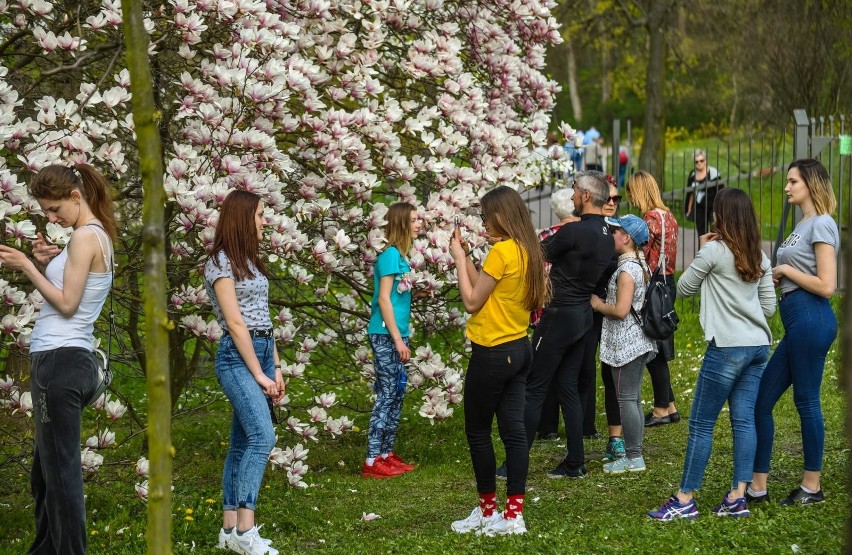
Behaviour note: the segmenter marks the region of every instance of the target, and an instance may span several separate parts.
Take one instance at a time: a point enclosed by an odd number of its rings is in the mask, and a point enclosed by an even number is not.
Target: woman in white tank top
[[[0,263],[7,269],[22,271],[45,299],[31,337],[31,362],[30,379],[36,435],[31,481],[35,504],[36,534],[28,553],[83,554],[86,550],[85,509],[80,458],[81,414],[95,388],[95,362],[93,328],[111,287],[112,244],[117,234],[109,184],[94,168],[86,164],[78,164],[71,167],[56,165],[46,167],[32,178],[28,189],[50,222],[74,229],[65,249],[47,243],[40,232],[32,244],[33,260],[19,250],[0,245]]]

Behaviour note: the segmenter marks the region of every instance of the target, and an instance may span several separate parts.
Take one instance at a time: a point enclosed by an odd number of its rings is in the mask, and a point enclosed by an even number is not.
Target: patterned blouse
[[[649,229],[649,241],[644,247],[645,258],[652,273],[655,271],[659,263],[660,253],[662,246],[662,236],[663,218],[665,218],[665,227],[666,267],[663,272],[664,275],[674,275],[676,265],[678,232],[679,228],[676,219],[670,211],[664,211],[660,209],[653,209],[644,214],[644,219]]]
[[[552,236],[564,225],[560,223],[542,231],[539,234],[539,240],[542,241]],[[544,309],[540,308],[530,313],[530,327],[536,327],[540,320],[543,310]],[[550,262],[545,262],[545,270],[548,274],[551,266]]]
[[[600,360],[614,367],[621,367],[647,353],[657,353],[656,342],[647,337],[641,328],[636,317],[631,312],[622,320],[604,317],[603,322],[600,349]],[[631,276],[635,283],[632,306],[637,313],[641,310],[644,300],[646,289],[645,278],[643,274],[644,260],[636,258],[633,253],[627,253],[620,256],[618,266],[611,278],[608,285],[606,303],[612,305],[616,305],[617,285],[618,277],[624,271]]]

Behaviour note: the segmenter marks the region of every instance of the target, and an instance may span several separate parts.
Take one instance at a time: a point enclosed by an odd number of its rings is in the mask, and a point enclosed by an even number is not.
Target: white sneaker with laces
[[[527,532],[524,519],[522,514],[518,514],[515,518],[508,519],[503,517],[502,513],[498,513],[499,518],[491,522],[476,533],[479,535],[483,535],[491,537],[501,535],[523,534]]]
[[[228,546],[233,551],[245,555],[279,555],[278,550],[270,546],[271,541],[267,539],[262,538],[259,534],[257,525],[241,535],[234,531],[230,536]]]
[[[220,528],[218,539],[217,548],[220,549],[226,549],[229,547],[228,544],[231,533],[226,532],[224,528]]]
[[[478,531],[500,518],[500,512],[496,511],[489,517],[483,517],[481,509],[478,505],[467,518],[455,521],[451,524],[451,529],[456,532],[462,534],[468,533],[474,531]]]

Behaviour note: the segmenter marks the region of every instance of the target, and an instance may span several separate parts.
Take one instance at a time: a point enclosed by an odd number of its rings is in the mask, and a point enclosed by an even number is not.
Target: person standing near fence
[[[84,554],[87,548],[86,521],[80,446],[82,409],[90,402],[96,387],[96,354],[94,350],[94,326],[112,286],[113,244],[117,231],[109,185],[105,178],[87,163],[69,166],[53,165],[40,170],[30,181],[29,191],[51,223],[74,229],[64,249],[48,244],[39,233],[33,244],[34,261],[17,249],[0,244],[0,262],[4,268],[23,272],[45,300],[36,320],[30,339],[30,381],[35,429],[35,444],[30,479],[35,505],[36,534],[28,554]]]
[[[491,190],[480,199],[485,230],[494,243],[483,262],[481,271],[477,271],[469,257],[458,227],[451,238],[450,252],[455,262],[460,294],[465,310],[473,316],[468,321],[466,333],[472,349],[465,379],[465,426],[480,502],[467,518],[453,522],[450,528],[458,533],[474,532],[489,535],[521,534],[526,532],[523,514],[529,456],[524,420],[524,405],[526,382],[533,355],[527,334],[530,312],[547,303],[548,283],[544,265],[545,259],[525,203],[515,190],[505,185]],[[495,414],[507,459],[507,500],[504,512],[496,511],[496,463],[491,434]]]
[[[407,374],[405,365],[411,357],[409,341],[410,331],[411,292],[409,278],[410,266],[405,258],[420,230],[420,223],[415,206],[405,202],[392,204],[387,211],[385,233],[388,245],[377,258],[374,267],[374,287],[368,333],[374,361],[376,398],[369,424],[367,458],[362,467],[362,478],[384,478],[397,476],[414,469],[413,465],[406,463],[393,452],[406,389]]]
[[[698,149],[694,151],[693,157],[694,161],[694,168],[690,173],[687,180],[686,218],[695,222],[697,236],[700,237],[706,234],[713,212],[713,205],[715,197],[720,188],[719,180],[721,176],[717,168],[709,166],[706,151]]]
[[[604,473],[640,472],[646,470],[642,447],[644,428],[641,405],[641,389],[643,370],[646,361],[654,356],[657,343],[645,335],[636,313],[641,310],[644,303],[646,289],[651,276],[640,249],[648,240],[648,228],[643,220],[632,214],[617,219],[606,218],[605,222],[613,228],[612,233],[618,258],[617,267],[609,281],[605,300],[596,295],[590,295],[591,309],[604,315],[601,339],[600,360],[610,365],[616,390],[624,434],[625,453],[611,462],[603,464]]]
[[[582,399],[587,385],[580,378],[585,347],[585,337],[593,322],[591,306],[589,300],[601,275],[610,263],[614,252],[614,242],[602,214],[603,206],[609,199],[609,185],[604,173],[592,171],[579,174],[574,183],[574,196],[575,214],[581,217],[581,221],[563,226],[551,237],[543,242],[548,260],[552,265],[550,275],[553,292],[551,302],[544,310],[540,322],[533,335],[535,361],[527,382],[525,417],[528,447],[530,447],[540,421],[542,408],[548,390],[554,380],[558,386],[558,395],[565,421],[568,450],[566,458],[547,475],[554,478],[581,478],[587,475],[582,431],[583,423],[583,408]]]
[[[265,223],[263,202],[257,194],[241,190],[232,190],[222,203],[211,252],[204,268],[204,284],[218,322],[223,331],[216,354],[215,367],[218,380],[233,409],[229,447],[223,470],[223,524],[219,534],[219,547],[249,555],[278,554],[267,539],[261,537],[255,522],[255,513],[263,475],[276,438],[273,423],[272,403],[280,399],[285,393],[280,360],[275,343],[269,308],[269,283],[260,248]]]
[[[760,229],[752,202],[747,193],[738,189],[724,189],[715,200],[712,233],[700,237],[700,250],[677,284],[677,296],[688,297],[701,292],[700,320],[707,345],[697,380],[689,421],[689,434],[681,483],[678,491],[659,509],[648,513],[651,518],[664,521],[680,518],[693,519],[699,515],[693,493],[701,486],[712,448],[713,432],[722,408],[727,400],[733,438],[733,481],[730,489],[712,512],[718,516],[744,517],[750,515],[744,489],[751,477],[757,443],[754,409],[761,377],[769,357],[771,334],[767,319],[775,313],[776,304],[770,262],[761,249]]]
[[[804,473],[799,487],[793,489],[780,505],[812,504],[822,502],[825,498],[820,484],[825,434],[820,394],[826,356],[837,334],[837,320],[829,300],[836,290],[837,271],[836,251],[839,246],[839,231],[832,216],[837,206],[832,184],[826,168],[815,159],[799,159],[789,165],[785,190],[789,204],[801,209],[803,217],[777,251],[777,264],[772,270],[773,279],[781,294],[779,306],[785,334],[772,356],[763,375],[757,399],[756,416],[758,445],[752,481],[747,492],[750,503],[768,501],[767,483],[775,429],[773,417],[773,409],[783,393],[792,385],[794,402],[800,417],[804,460]]]
[[[676,294],[674,274],[676,265],[678,238],[678,225],[674,216],[662,200],[658,184],[652,175],[641,170],[630,176],[627,183],[627,199],[640,210],[649,230],[649,240],[644,248],[645,258],[652,274],[663,260],[665,265],[661,273],[673,298]],[[647,364],[652,383],[654,398],[653,408],[645,417],[645,426],[650,427],[680,422],[680,416],[676,407],[668,361],[675,359],[674,335],[667,339],[658,341],[656,357]],[[665,252],[661,251],[665,242]]]

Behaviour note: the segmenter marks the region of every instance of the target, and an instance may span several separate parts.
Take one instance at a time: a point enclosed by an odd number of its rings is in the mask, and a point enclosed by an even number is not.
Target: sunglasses
[[[703,159],[697,159],[693,162],[695,162],[695,164],[700,164],[705,162],[705,160]]]
[[[486,215],[485,217],[484,213],[480,213],[479,216],[483,225],[486,221]]]
[[[609,196],[609,202],[616,204],[619,204],[622,200],[622,195],[617,195],[613,196]]]

